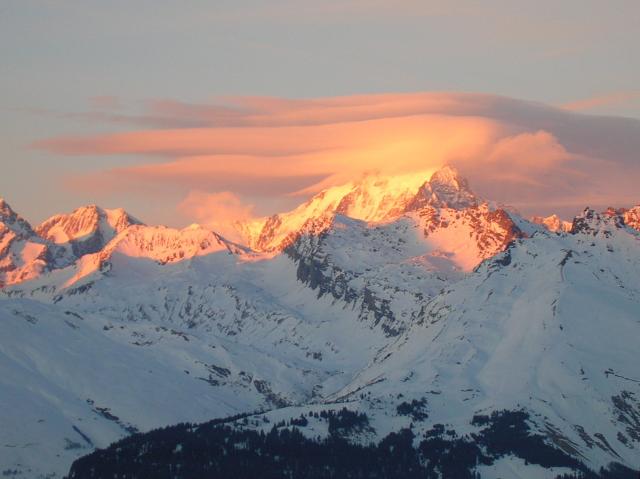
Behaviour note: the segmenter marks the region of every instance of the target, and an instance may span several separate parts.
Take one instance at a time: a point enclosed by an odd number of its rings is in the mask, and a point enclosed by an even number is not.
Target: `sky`
[[[513,205],[527,214],[559,213],[567,218],[584,207],[629,206],[640,202],[636,186],[640,177],[640,1],[485,1],[325,0],[220,1],[116,0],[0,0],[0,195],[34,225],[53,214],[90,203],[126,209],[146,222],[183,226],[203,217],[203,204],[215,214],[264,215],[291,208],[319,190],[369,173],[392,174],[423,172],[447,163],[457,166],[480,195]]]

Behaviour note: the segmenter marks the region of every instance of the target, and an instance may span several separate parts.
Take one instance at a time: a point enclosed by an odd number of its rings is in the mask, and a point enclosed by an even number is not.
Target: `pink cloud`
[[[313,99],[285,99],[266,97],[221,98],[210,104],[192,104],[170,100],[148,102],[140,118],[156,128],[105,135],[60,137],[41,140],[34,146],[54,154],[92,156],[131,155],[147,158],[145,163],[123,168],[109,168],[69,180],[72,187],[103,191],[171,191],[182,196],[193,190],[210,193],[230,192],[251,203],[260,204],[259,213],[264,214],[261,198],[281,198],[293,195],[310,195],[326,187],[342,183],[372,171],[384,174],[424,173],[446,163],[455,163],[485,197],[520,206],[526,213],[547,213],[533,210],[536,204],[548,204],[550,211],[567,212],[569,206],[590,198],[608,199],[607,203],[618,204],[636,195],[635,185],[628,180],[639,176],[637,153],[640,149],[640,122],[635,120],[587,116],[540,104],[483,94],[437,93],[362,95]],[[199,128],[165,128],[171,121],[177,125],[198,124]]]
[[[177,207],[179,212],[189,218],[193,218],[201,225],[208,227],[229,239],[233,241],[241,241],[237,228],[234,228],[234,223],[250,220],[253,216],[254,206],[243,202],[236,194],[226,191],[215,193],[209,193],[195,190],[190,192],[184,200]]]

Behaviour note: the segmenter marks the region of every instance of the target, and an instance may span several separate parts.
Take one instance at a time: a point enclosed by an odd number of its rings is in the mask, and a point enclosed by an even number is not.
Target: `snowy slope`
[[[0,469],[17,470],[24,477],[66,472],[73,459],[129,433],[184,421],[200,421],[242,412],[267,410],[272,423],[344,403],[369,415],[373,430],[349,439],[368,442],[413,423],[417,435],[441,423],[462,435],[480,431],[472,417],[503,409],[527,411],[532,428],[567,454],[594,469],[614,461],[637,468],[640,443],[640,377],[635,373],[640,307],[640,238],[637,208],[597,213],[587,209],[566,231],[555,233],[478,199],[456,171],[446,167],[426,181],[370,178],[322,193],[299,208],[255,229],[264,240],[259,252],[232,242],[196,225],[181,230],[140,224],[122,212],[89,208],[53,218],[39,236],[7,206],[3,206],[2,225],[12,267],[2,274],[13,279],[0,291],[0,380],[2,388],[0,419]],[[550,477],[565,470],[523,464],[520,457],[506,456],[482,470],[483,478],[515,473],[523,477]],[[415,420],[397,411],[402,402],[424,401],[428,419]],[[70,246],[99,236],[104,245],[76,259]],[[326,426],[319,423],[306,430],[310,437],[326,434]]]
[[[573,223],[579,233],[568,235],[538,234],[533,238],[519,241],[507,251],[482,264],[475,273],[453,285],[429,304],[420,320],[404,335],[384,350],[361,376],[335,397],[346,398],[365,393],[391,404],[397,402],[396,391],[401,390],[405,399],[427,397],[430,417],[463,433],[469,431],[472,415],[504,409],[524,409],[530,413],[537,428],[558,447],[584,460],[595,469],[615,460],[637,469],[640,465],[640,399],[637,346],[640,335],[640,235],[613,218],[587,211]]]
[[[304,363],[285,363],[273,355],[245,346],[219,339],[213,335],[202,336],[160,325],[119,322],[23,300],[0,302],[0,337],[13,339],[0,342],[1,425],[0,460],[3,470],[19,470],[22,477],[36,477],[38,473],[64,473],[73,459],[97,447],[102,447],[131,432],[188,420],[201,420],[271,406],[266,396],[269,387],[261,378],[279,377],[278,391],[291,391],[291,396],[323,379],[322,372],[305,374]]]

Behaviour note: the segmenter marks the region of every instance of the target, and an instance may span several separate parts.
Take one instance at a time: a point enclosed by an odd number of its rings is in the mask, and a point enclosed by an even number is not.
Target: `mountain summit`
[[[34,278],[47,269],[49,257],[49,251],[45,241],[38,237],[28,222],[16,213],[4,199],[0,198],[0,287]]]
[[[430,179],[426,181],[417,174],[394,176],[369,175],[358,181],[327,189],[319,193],[292,211],[253,221],[243,227],[246,244],[259,251],[278,251],[287,246],[307,222],[314,222],[323,217],[332,217],[337,214],[373,223],[394,220],[409,211],[416,210],[428,205],[440,208],[463,209],[475,206],[481,203],[470,189],[467,181],[461,177],[457,170],[450,166],[445,166],[431,175]]]
[[[450,166],[445,166],[433,174],[429,181],[425,182],[411,201],[406,206],[406,210],[416,210],[428,205],[440,208],[448,208],[460,210],[476,206],[480,203],[476,195],[472,192],[466,179],[462,178],[457,170]]]
[[[86,254],[98,252],[105,247],[107,243],[119,233],[132,225],[143,224],[138,220],[134,218],[122,209],[104,209],[94,205],[89,205],[77,209],[70,213],[53,216],[45,221],[36,228],[36,233],[43,238],[56,244],[69,248],[70,252],[74,257],[79,258]]]

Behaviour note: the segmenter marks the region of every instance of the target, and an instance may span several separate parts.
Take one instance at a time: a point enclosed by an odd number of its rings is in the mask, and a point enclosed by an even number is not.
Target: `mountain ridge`
[[[634,369],[640,298],[640,234],[636,226],[638,207],[597,212],[587,208],[575,218],[569,231],[555,232],[475,197],[468,184],[450,170],[421,185],[412,195],[399,194],[383,204],[366,202],[363,189],[358,191],[357,210],[372,215],[394,213],[378,222],[352,218],[336,210],[348,189],[323,204],[294,217],[297,230],[279,229],[273,237],[281,249],[261,252],[233,243],[205,228],[193,226],[181,229],[133,224],[124,227],[101,249],[64,263],[53,259],[58,243],[27,235],[48,251],[51,267],[0,289],[0,337],[12,339],[0,342],[0,383],[9,406],[0,411],[0,423],[14,425],[0,431],[0,443],[21,446],[0,449],[0,465],[28,477],[65,474],[73,460],[131,434],[169,425],[264,411],[232,424],[239,431],[269,432],[275,423],[298,428],[306,438],[330,437],[327,421],[342,408],[367,417],[367,427],[345,430],[340,437],[356,445],[388,440],[408,428],[419,443],[491,448],[493,431],[508,418],[521,438],[501,437],[560,459],[553,467],[527,449],[510,449],[478,457],[465,466],[467,473],[481,473],[483,478],[545,476],[606,468],[612,463],[639,468],[635,452],[640,445],[640,403]],[[311,413],[326,415],[298,426]],[[114,388],[104,388],[104,378],[114,382]]]

